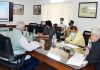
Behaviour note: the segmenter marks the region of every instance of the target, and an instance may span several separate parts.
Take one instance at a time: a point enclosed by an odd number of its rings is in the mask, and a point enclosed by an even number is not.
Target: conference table
[[[33,57],[34,57],[40,61],[45,63],[51,67],[55,68],[57,70],[94,70],[94,68],[91,64],[91,66],[78,66],[80,67],[71,65],[66,64],[66,63],[69,58],[69,54],[66,52],[62,50],[57,48],[52,48],[51,46],[50,50],[44,50],[43,48],[39,48],[33,51],[27,53],[30,55]]]
[[[45,63],[51,67],[52,67],[58,70],[76,70],[80,69],[81,70],[94,70],[94,67],[92,65],[88,66],[78,66],[80,67],[71,65],[66,64],[66,63],[70,57],[69,53],[58,48],[54,48],[50,46],[50,43],[47,43],[46,47],[47,46],[44,50],[44,48],[39,48],[30,52],[27,52],[27,54],[32,55],[30,56],[34,57],[40,61]],[[27,38],[29,41],[32,40],[30,36],[30,40],[29,37]],[[48,40],[48,38],[45,38],[45,40]],[[49,40],[48,42],[50,42]]]
[[[72,55],[70,57],[69,51],[65,51],[56,47],[55,48],[51,47],[51,43],[49,39],[48,38],[44,38],[38,37],[37,40],[41,39],[45,39],[43,40],[47,41],[46,44],[45,46],[44,44],[45,48],[42,47],[41,49],[41,47],[36,49],[37,50],[30,51],[32,52],[27,52],[27,54],[32,56],[33,57],[34,57],[40,61],[47,64],[48,65],[53,68],[57,70],[94,70],[94,69],[93,65],[86,66],[82,65],[83,66],[78,66],[66,64],[69,59]],[[29,37],[28,38],[29,40]],[[31,38],[30,39],[31,41]]]

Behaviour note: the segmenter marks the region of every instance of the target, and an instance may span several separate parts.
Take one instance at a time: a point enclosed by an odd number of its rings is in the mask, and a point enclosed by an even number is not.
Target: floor
[[[40,63],[36,68],[35,70],[51,70],[51,69],[50,67],[44,63]],[[8,70],[8,69],[4,67],[0,67],[0,70]],[[52,69],[53,70],[54,70],[56,69]]]

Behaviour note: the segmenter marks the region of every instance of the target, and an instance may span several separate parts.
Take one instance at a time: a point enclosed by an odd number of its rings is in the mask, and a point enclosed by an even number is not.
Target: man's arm
[[[40,47],[40,43],[36,42],[36,41],[29,43],[28,42],[24,36],[22,37],[21,38],[18,42],[26,51],[30,51],[34,50],[39,47]]]
[[[71,40],[71,34],[66,38],[65,39],[65,43],[69,43]]]
[[[98,60],[99,62],[98,57],[99,59],[100,49],[98,44],[93,44],[91,49],[89,53],[86,58],[86,60],[87,60],[89,64],[95,64]]]
[[[78,33],[78,35],[76,35],[74,40],[72,41],[70,41],[70,43],[75,44],[77,44],[75,45],[79,44],[82,39],[84,39],[82,33]]]

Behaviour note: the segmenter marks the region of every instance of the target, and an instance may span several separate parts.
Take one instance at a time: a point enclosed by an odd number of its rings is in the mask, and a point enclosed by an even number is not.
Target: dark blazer
[[[97,41],[92,43],[92,47],[90,51],[88,57],[87,55],[86,59],[88,62],[88,64],[93,64],[95,66],[95,70],[100,70],[100,39]]]

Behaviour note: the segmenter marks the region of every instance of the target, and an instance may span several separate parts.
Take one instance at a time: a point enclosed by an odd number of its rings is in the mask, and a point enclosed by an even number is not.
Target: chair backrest
[[[45,25],[39,24],[37,24],[36,29],[36,33],[43,33],[44,29],[45,29]]]
[[[8,37],[6,37],[0,34],[0,59],[5,59],[9,61],[13,61],[14,57],[13,50],[10,38]]]
[[[61,29],[61,27],[56,27],[55,30],[57,37],[58,40],[61,40],[60,36],[62,36]]]
[[[88,44],[89,39],[91,35],[91,32],[89,31],[85,31],[84,30],[83,35],[85,42],[85,46],[89,45]]]
[[[30,23],[28,27],[28,31],[31,32],[33,32],[33,29],[35,29],[37,25],[37,23]]]

